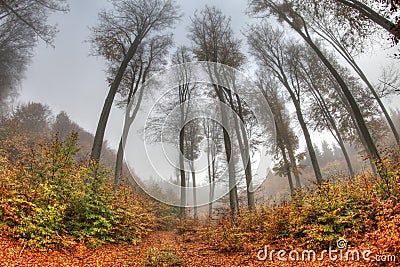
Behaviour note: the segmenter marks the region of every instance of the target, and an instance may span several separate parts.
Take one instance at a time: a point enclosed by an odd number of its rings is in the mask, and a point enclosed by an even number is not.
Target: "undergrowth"
[[[106,243],[123,241],[136,244],[155,225],[155,218],[149,207],[140,196],[134,194],[129,188],[121,187],[115,192],[109,182],[109,171],[98,168],[96,178],[93,178],[93,165],[88,162],[77,162],[74,157],[78,150],[76,134],[72,134],[64,142],[55,137],[51,141],[40,145],[32,144],[23,138],[18,140],[2,141],[0,155],[0,229],[2,234],[21,240],[29,247],[49,248],[70,246],[80,242],[85,242],[90,248]]]
[[[313,189],[301,188],[292,196],[292,200],[278,205],[263,206],[254,211],[241,211],[233,221],[230,217],[221,218],[217,224],[209,226],[203,234],[205,239],[211,246],[216,247],[221,251],[232,252],[261,248],[265,245],[283,249],[308,249],[321,250],[331,248],[336,250],[336,240],[345,239],[349,247],[367,248],[377,253],[386,253],[392,255],[399,255],[400,249],[400,150],[396,148],[383,151],[382,166],[387,173],[386,179],[376,178],[370,173],[363,173],[352,179],[348,177],[336,177]]]

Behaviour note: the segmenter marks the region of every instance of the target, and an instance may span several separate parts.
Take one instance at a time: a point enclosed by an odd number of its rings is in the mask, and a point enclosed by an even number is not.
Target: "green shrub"
[[[157,248],[151,248],[147,250],[143,261],[143,265],[146,266],[156,267],[163,266],[182,266],[182,262],[180,258],[176,255],[176,253],[175,249],[171,247],[167,247],[167,248],[160,250]]]
[[[135,243],[139,242],[141,237],[153,226],[154,218],[150,210],[143,207],[136,196],[128,193],[128,188],[121,188],[114,192],[108,182],[108,172],[97,167],[95,180],[92,170],[95,164],[79,163],[74,158],[78,150],[76,146],[77,137],[74,133],[63,142],[56,137],[49,143],[35,147],[17,161],[12,161],[5,151],[11,151],[8,149],[0,150],[0,161],[3,163],[0,168],[0,222],[7,233],[13,237],[25,240],[29,246],[34,247],[58,246],[70,244],[72,239],[84,241],[93,247],[108,242],[127,241]]]

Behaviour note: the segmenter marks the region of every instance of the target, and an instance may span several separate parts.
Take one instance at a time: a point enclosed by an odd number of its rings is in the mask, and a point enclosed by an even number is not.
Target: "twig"
[[[56,232],[57,236],[62,240],[64,241],[64,239],[57,233],[59,232]]]
[[[27,243],[25,241],[24,245],[19,254],[19,256],[20,258],[25,248]]]

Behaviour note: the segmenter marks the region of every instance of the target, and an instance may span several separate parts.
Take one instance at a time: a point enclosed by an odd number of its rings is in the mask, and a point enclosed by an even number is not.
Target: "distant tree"
[[[54,39],[56,32],[56,27],[48,24],[47,20],[50,14],[56,11],[67,11],[68,7],[65,0],[25,0],[13,1],[1,0],[0,3],[0,115],[4,114],[7,110],[7,102],[17,94],[18,84],[23,77],[26,68],[33,54],[33,49],[36,45],[39,38],[51,45]]]
[[[322,152],[321,164],[324,165],[328,164],[330,162],[334,161],[334,153],[329,144],[326,140],[323,140],[321,144]]]
[[[13,113],[12,119],[18,122],[20,126],[20,130],[25,133],[23,134],[29,135],[30,133],[39,135],[44,134],[49,132],[49,121],[51,113],[50,108],[46,105],[39,103],[33,102],[27,103],[29,104],[19,106]]]
[[[78,128],[76,124],[71,121],[69,117],[65,111],[61,111],[56,117],[54,122],[53,123],[51,128],[53,133],[58,135],[61,140],[63,140],[73,132],[78,130]]]

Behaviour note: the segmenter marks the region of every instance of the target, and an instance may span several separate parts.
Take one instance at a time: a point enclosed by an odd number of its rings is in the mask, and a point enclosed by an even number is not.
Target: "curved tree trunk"
[[[308,32],[306,24],[300,15],[298,15],[303,22],[305,33],[284,14],[275,4],[270,1],[270,7],[281,16],[281,18],[289,24],[306,42],[312,49],[324,64],[335,79],[339,85],[354,115],[354,118],[360,131],[360,132],[364,139],[370,153],[370,155],[380,166],[381,160],[380,155],[370,134],[367,126],[365,122],[362,114],[355,99],[344,81],[340,75],[330,62],[324,55],[318,47],[312,40]],[[383,170],[379,170],[380,174],[382,178],[386,178],[386,172]]]
[[[296,184],[296,187],[301,187],[301,183],[299,174],[297,165],[295,155],[294,157],[294,152],[292,148],[292,145],[289,138],[287,138],[287,146],[288,154],[290,162],[291,169],[294,175]]]
[[[370,19],[384,29],[395,36],[396,37],[398,37],[395,32],[392,31],[395,29],[395,24],[379,14],[375,11],[361,2],[356,0],[335,0],[338,1],[338,2],[355,9],[358,11],[364,16]]]
[[[320,24],[317,25],[322,32],[321,32],[314,28],[313,29],[316,33],[330,44],[331,44],[336,51],[343,57],[356,72],[359,76],[364,82],[370,90],[381,109],[387,121],[394,136],[397,145],[400,145],[400,139],[399,134],[387,110],[382,101],[376,92],[373,86],[368,79],[353,57],[348,51],[340,42],[332,32],[331,32],[322,25]]]
[[[119,68],[116,76],[111,86],[107,96],[104,103],[95,134],[90,158],[97,163],[99,162],[103,143],[105,131],[111,109],[116,93],[125,71],[129,62],[132,58],[136,52],[140,43],[140,37],[135,37],[134,41],[130,47]]]
[[[318,162],[309,132],[302,113],[300,105],[297,100],[292,90],[287,88],[291,97],[291,98],[296,110],[296,114],[304,136],[309,154],[311,162],[313,167],[316,180],[319,185],[322,184],[323,178],[322,180],[322,175]]]

